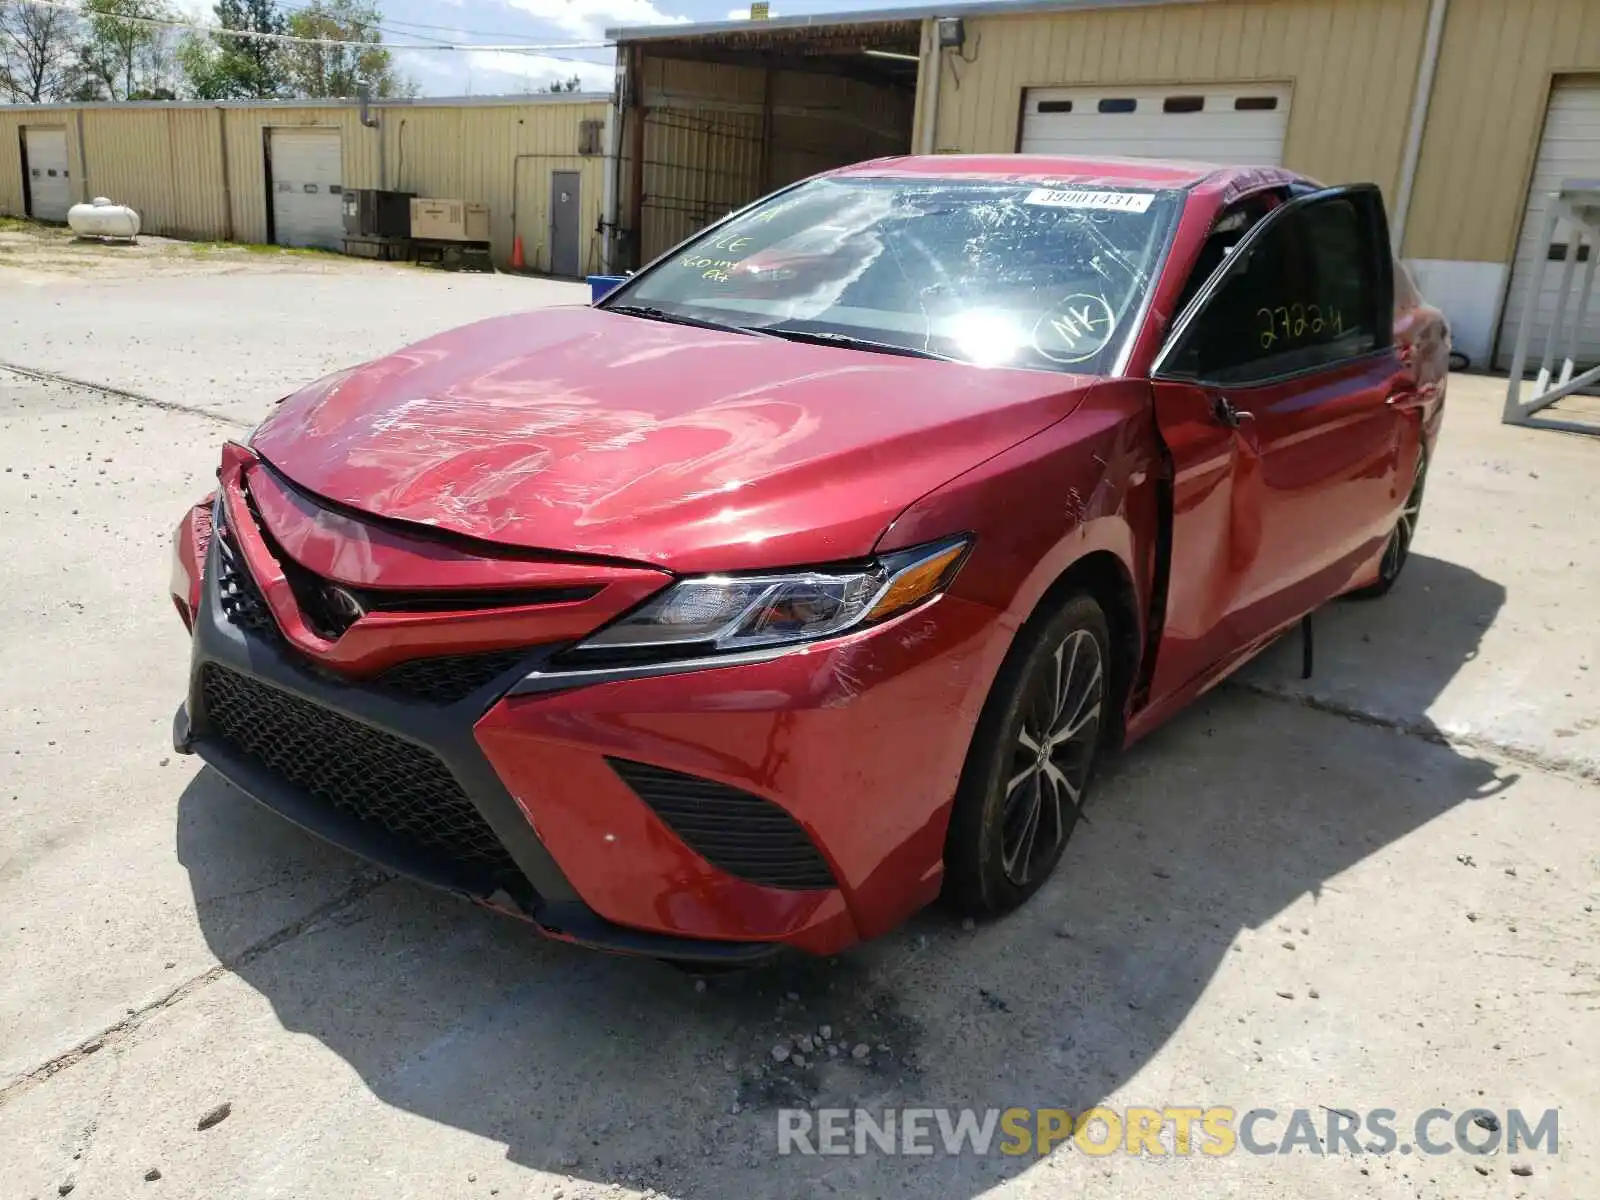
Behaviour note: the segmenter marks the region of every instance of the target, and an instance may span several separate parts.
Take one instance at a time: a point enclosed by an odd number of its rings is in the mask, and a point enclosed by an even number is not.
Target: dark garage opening
[[[922,22],[909,20],[786,27],[782,19],[690,32],[657,29],[622,31],[619,52],[622,110],[616,226],[619,266],[635,267],[658,256],[689,235],[772,190],[814,173],[868,159],[911,152]]]

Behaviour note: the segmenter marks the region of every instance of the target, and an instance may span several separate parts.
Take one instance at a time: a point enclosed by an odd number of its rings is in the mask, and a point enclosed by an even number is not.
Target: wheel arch
[[[1139,598],[1131,570],[1120,556],[1108,549],[1100,548],[1086,552],[1062,569],[1041,594],[1013,641],[1014,645],[1024,629],[1048,618],[1068,596],[1082,591],[1093,597],[1105,615],[1111,634],[1113,719],[1105,723],[1105,746],[1112,749],[1121,745],[1125,731],[1127,707],[1143,652],[1144,633]]]

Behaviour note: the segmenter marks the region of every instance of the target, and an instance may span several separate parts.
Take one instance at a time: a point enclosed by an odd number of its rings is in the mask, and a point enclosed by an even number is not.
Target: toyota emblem
[[[321,589],[321,598],[329,614],[337,620],[342,628],[347,628],[365,615],[365,609],[355,595],[344,587],[334,584],[328,584]]]

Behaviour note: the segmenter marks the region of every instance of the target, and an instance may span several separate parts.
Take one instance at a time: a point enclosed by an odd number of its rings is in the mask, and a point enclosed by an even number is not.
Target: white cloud
[[[576,40],[600,39],[607,27],[674,24],[687,21],[688,17],[666,13],[650,0],[508,0],[509,6],[557,27],[563,35]]]

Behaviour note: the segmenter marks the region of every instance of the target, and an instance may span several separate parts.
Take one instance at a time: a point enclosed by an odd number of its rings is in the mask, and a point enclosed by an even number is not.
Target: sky
[[[747,18],[749,4],[729,10],[729,0],[377,0],[384,15],[384,40],[392,45],[432,40],[459,43],[542,45],[601,41],[607,28]],[[396,52],[397,65],[418,82],[425,96],[478,95],[525,92],[577,74],[583,90],[610,92],[614,79],[613,50],[605,48],[532,53],[504,51],[438,52]],[[911,0],[792,0],[771,6],[773,15],[900,6]],[[285,7],[297,7],[297,0],[285,0]]]

